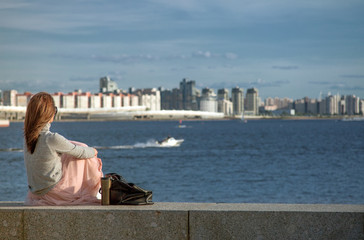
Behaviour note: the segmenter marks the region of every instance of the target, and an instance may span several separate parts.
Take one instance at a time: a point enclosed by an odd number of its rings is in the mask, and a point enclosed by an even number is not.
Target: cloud
[[[292,70],[299,69],[299,67],[297,66],[272,66],[273,69],[286,70]]]
[[[136,63],[148,61],[148,62],[152,61],[156,61],[160,59],[160,57],[148,54],[128,55],[130,54],[122,54],[120,55],[111,55],[113,56],[105,55],[93,55],[92,54],[91,59],[102,62],[124,63],[130,64],[132,63]]]
[[[361,91],[364,90],[364,87],[363,86],[355,85],[350,85],[343,83],[338,83],[336,84],[330,85],[329,89],[341,91],[359,91],[357,90]]]
[[[328,85],[332,84],[332,82],[326,81],[308,81],[309,84],[320,85]]]
[[[238,58],[238,55],[234,53],[226,53],[224,54],[226,59],[234,60]]]
[[[245,81],[225,82],[218,82],[210,85],[211,87],[212,88],[217,89],[222,88],[226,88],[230,89],[234,87],[238,86],[245,89],[252,88],[254,87],[260,89],[269,88],[274,87],[272,88],[277,88],[282,87],[290,83],[290,81],[286,80],[282,80],[266,81],[262,79],[257,79],[253,81]]]
[[[340,75],[340,77],[345,78],[357,78],[355,79],[359,78],[363,78],[364,80],[364,75],[360,75],[359,73],[359,75],[355,74],[348,74],[344,75]]]
[[[238,58],[238,55],[234,53],[225,53],[221,54],[217,53],[213,53],[209,51],[197,51],[188,55],[184,54],[172,54],[164,56],[155,55],[151,54],[121,54],[105,55],[99,54],[85,55],[67,54],[59,53],[50,55],[51,57],[62,58],[77,60],[91,60],[101,62],[121,63],[128,64],[132,64],[146,62],[166,61],[173,60],[210,59],[235,60]]]
[[[98,79],[94,77],[83,77],[79,76],[77,77],[70,77],[69,80],[73,82],[90,82],[97,81]]]
[[[261,88],[270,87],[280,87],[282,86],[290,83],[290,81],[286,80],[280,80],[270,81],[266,81],[262,79],[257,79],[257,80],[249,82],[249,85],[252,87],[257,87]]]
[[[364,90],[364,86],[354,85],[349,84],[344,82],[339,82],[321,81],[309,81],[308,84],[320,85],[328,89],[332,90],[351,91]]]
[[[212,54],[208,51],[198,51],[194,53],[193,52],[192,56],[197,57],[207,58],[211,58],[212,56]]]

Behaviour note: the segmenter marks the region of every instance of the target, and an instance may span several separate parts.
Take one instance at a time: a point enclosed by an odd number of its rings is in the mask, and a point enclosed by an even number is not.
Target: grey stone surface
[[[227,204],[205,203],[171,203],[161,202],[146,206],[61,206],[55,207],[47,206],[37,207],[23,206],[23,202],[0,202],[0,239],[152,239],[189,239],[194,240],[206,239],[210,240],[217,239],[333,239],[364,239],[364,205],[336,205],[314,204]]]
[[[183,211],[169,211],[147,210],[143,211],[137,210],[120,210],[116,209],[110,210],[94,209],[90,210],[72,209],[64,210],[50,209],[34,210],[25,210],[24,217],[24,230],[26,233],[26,239],[167,239],[187,239],[188,229],[188,213]]]
[[[20,209],[1,209],[0,207],[0,239],[10,239],[8,240],[17,239],[23,239],[23,211]]]
[[[341,240],[348,239],[364,239],[363,231],[364,221],[363,214],[355,213],[342,213],[298,212],[267,212],[217,211],[190,211],[190,232],[191,240],[202,239],[216,240],[231,239],[262,239],[328,239],[332,240],[336,239]]]

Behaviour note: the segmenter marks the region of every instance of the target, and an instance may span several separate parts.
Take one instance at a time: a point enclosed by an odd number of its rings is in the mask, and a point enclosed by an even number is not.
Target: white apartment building
[[[218,110],[218,106],[217,102],[216,95],[213,90],[213,89],[208,88],[204,88],[202,91],[202,96],[200,102],[200,111],[213,112],[217,112]]]
[[[62,106],[62,97],[63,93],[59,92],[55,93],[51,94],[51,95],[53,98],[55,105],[57,108],[61,108]]]
[[[90,97],[90,108],[101,108],[102,106],[101,102],[101,98],[103,94],[99,93],[95,94],[91,94]]]
[[[77,101],[76,100],[77,104],[77,108],[89,108],[89,103],[90,95],[92,95],[88,92],[84,93],[83,93],[76,95]]]
[[[62,95],[62,108],[71,109],[71,108],[75,108],[76,106],[76,93],[74,92],[73,92],[66,94]]]
[[[106,94],[102,95],[102,107],[105,108],[112,108],[113,106],[113,94],[104,95]]]
[[[339,107],[340,99],[340,95],[330,95],[326,97],[326,113],[330,115],[340,114],[339,113]]]
[[[115,94],[114,97],[113,103],[114,103],[113,107],[117,108],[122,107],[122,94]]]
[[[218,102],[218,107],[217,111],[220,112],[224,113],[225,116],[232,116],[233,114],[233,103],[231,101],[224,99],[219,99]]]
[[[125,107],[129,107],[130,105],[130,95],[129,94],[127,95],[123,95],[122,98],[122,106]]]
[[[139,106],[139,97],[135,95],[130,95],[130,106]]]
[[[135,95],[138,96],[138,105],[141,106],[145,106],[147,109],[155,111],[159,111],[160,109],[161,102],[160,91],[155,88],[150,88],[152,89],[139,89],[135,91],[134,92]]]

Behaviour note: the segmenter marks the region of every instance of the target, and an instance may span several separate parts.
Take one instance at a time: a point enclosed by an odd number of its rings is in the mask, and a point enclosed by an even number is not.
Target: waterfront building
[[[318,113],[318,104],[316,100],[317,99],[307,99],[306,104],[307,104],[306,113],[314,115],[317,115]]]
[[[102,97],[102,107],[105,108],[112,108],[113,106],[113,94],[111,93],[107,93],[109,94],[103,94]]]
[[[139,100],[138,96],[134,95],[130,95],[130,106],[139,106]]]
[[[228,89],[223,88],[225,89],[219,89],[218,92],[217,96],[218,100],[225,99],[225,100],[229,100],[229,93]]]
[[[355,115],[359,114],[360,110],[360,99],[354,95],[346,95],[348,96],[344,96],[345,100],[346,110],[344,113],[348,115]]]
[[[130,105],[130,94],[128,94],[124,95],[126,94],[122,95],[122,106],[125,107],[129,107]]]
[[[289,109],[293,108],[293,100],[288,98],[285,98],[281,99],[277,97],[273,98],[271,97],[269,97],[265,99],[264,104],[266,106],[276,106],[276,109]],[[267,109],[269,109],[268,107]]]
[[[200,96],[199,91],[195,88],[196,82],[194,81],[189,81],[188,79],[184,78],[180,83],[180,89],[182,96],[182,105],[184,110],[198,110],[198,99]]]
[[[329,115],[335,115],[339,114],[339,109],[340,95],[331,95],[329,92],[329,94],[326,98],[326,113]]]
[[[135,93],[132,93],[138,97],[138,106],[144,106],[148,109],[150,110],[159,111],[161,108],[161,102],[160,91],[155,88],[151,88],[147,89],[139,89],[133,92]]]
[[[218,99],[217,105],[218,103],[218,110],[216,111],[224,113],[225,116],[232,116],[233,114],[233,105],[231,101],[230,100],[222,99]]]
[[[306,112],[305,103],[304,99],[298,99],[294,101],[294,105],[295,113],[298,114],[305,114]]]
[[[232,89],[232,91],[231,95],[232,95],[233,113],[233,115],[239,115],[243,114],[244,110],[244,92],[242,88],[239,88],[238,86]]]
[[[347,112],[347,107],[346,103],[345,96],[342,96],[340,100],[338,102],[338,114],[343,115],[345,115]]]
[[[102,99],[101,99],[103,94],[101,93],[94,93],[96,94],[91,94],[90,97],[90,108],[101,108],[102,106]]]
[[[202,95],[200,101],[200,111],[213,112],[217,112],[218,108],[217,107],[217,102],[216,95],[213,90],[213,89],[208,88],[204,88],[202,91]]]
[[[105,76],[105,77],[100,78],[100,92],[103,93],[112,93],[118,90],[118,88],[117,83],[112,80],[111,80],[109,76]]]
[[[16,106],[26,107],[32,95],[30,92],[25,92],[22,94],[18,93],[17,95],[16,93]]]
[[[175,88],[171,90],[162,90],[160,91],[161,99],[161,109],[164,110],[182,110],[183,108],[182,94],[180,90],[181,89]]]
[[[89,108],[90,106],[90,98],[91,94],[90,92],[87,92],[83,93],[78,93],[76,96],[76,107],[79,108]]]
[[[68,109],[73,108],[75,108],[77,106],[76,99],[77,92],[71,92],[67,94],[63,94],[62,97],[62,106],[60,107]]]
[[[62,99],[63,101],[62,97],[63,93],[59,92],[56,92],[52,94],[51,95],[54,101],[55,105],[57,108],[61,108],[62,106]]]
[[[264,102],[265,106],[276,106],[276,110],[278,108],[277,104],[275,100],[277,98],[273,99],[272,97],[267,97],[269,98],[266,98]]]
[[[7,91],[3,91],[3,102],[4,106],[16,106],[17,102],[16,104],[16,96],[18,92],[15,90],[5,90]]]
[[[113,107],[120,108],[118,107],[122,107],[122,100],[123,94],[119,93],[115,93],[117,94],[114,94],[113,101]]]
[[[319,100],[318,103],[318,114],[321,115],[326,115],[326,99],[321,99],[323,100]]]
[[[217,112],[220,112],[224,113],[225,116],[229,116],[233,115],[233,105],[229,98],[229,93],[228,89],[223,88],[218,90],[217,99]]]
[[[255,88],[249,88],[251,89],[247,89],[246,98],[246,105],[245,110],[253,115],[258,115],[259,113],[259,105],[258,90]]]

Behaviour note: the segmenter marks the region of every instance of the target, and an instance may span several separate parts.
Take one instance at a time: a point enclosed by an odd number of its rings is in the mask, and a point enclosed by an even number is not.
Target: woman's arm
[[[76,145],[72,143],[61,135],[57,133],[50,133],[50,134],[47,138],[47,144],[49,144],[53,149],[59,153],[65,153],[81,159],[84,158],[89,158],[93,157],[97,155],[97,150],[91,147],[87,147]]]

